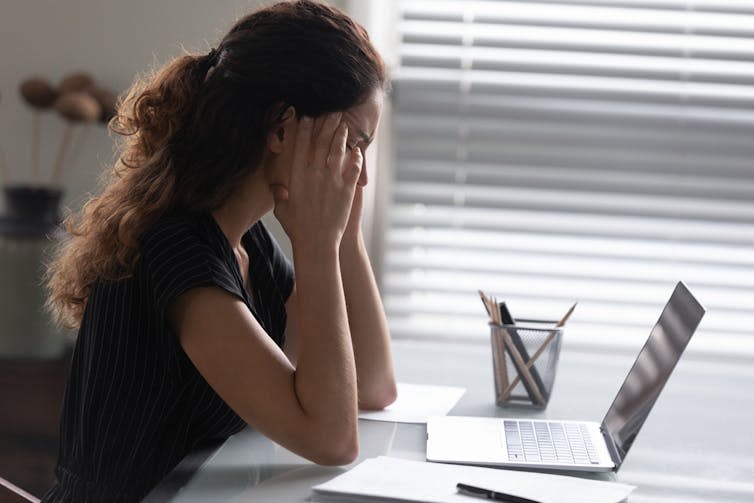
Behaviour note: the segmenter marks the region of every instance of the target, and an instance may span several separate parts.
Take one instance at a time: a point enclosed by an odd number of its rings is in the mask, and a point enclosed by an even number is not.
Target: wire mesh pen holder
[[[531,321],[543,326],[501,325],[489,322],[491,330],[491,342],[496,402],[498,406],[520,406],[545,409],[552,392],[562,340],[563,327],[553,327],[551,323]]]

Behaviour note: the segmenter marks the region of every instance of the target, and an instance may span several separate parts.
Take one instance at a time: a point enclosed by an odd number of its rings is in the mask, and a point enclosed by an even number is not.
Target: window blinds
[[[565,333],[569,344],[600,349],[641,346],[678,279],[686,282],[708,311],[691,349],[715,355],[754,356],[754,1],[619,0],[615,1],[415,1],[398,1],[399,64],[394,74],[393,129],[394,166],[381,284],[393,336],[488,342],[486,318],[475,290],[481,289],[507,301],[515,317],[558,319],[575,300],[580,303]]]

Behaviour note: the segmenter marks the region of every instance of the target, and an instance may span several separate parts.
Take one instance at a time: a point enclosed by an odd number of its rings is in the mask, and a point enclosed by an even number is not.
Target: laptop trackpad
[[[496,418],[458,417],[448,416],[441,419],[428,422],[427,459],[432,461],[479,464],[498,464],[506,462],[508,458],[502,435],[502,419]]]

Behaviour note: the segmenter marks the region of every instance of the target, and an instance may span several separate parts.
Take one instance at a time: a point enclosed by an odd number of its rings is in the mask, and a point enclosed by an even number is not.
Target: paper
[[[545,503],[617,503],[625,499],[636,487],[615,482],[597,481],[569,476],[415,461],[382,456],[366,460],[349,471],[313,488],[315,500],[324,501],[335,501],[348,496],[357,500],[389,500],[398,502],[447,503],[469,503],[475,499],[457,493],[456,484],[460,482]]]
[[[430,416],[445,416],[456,404],[466,390],[463,388],[440,386],[399,383],[397,385],[398,397],[394,403],[380,411],[359,411],[359,419],[410,423],[426,423]]]

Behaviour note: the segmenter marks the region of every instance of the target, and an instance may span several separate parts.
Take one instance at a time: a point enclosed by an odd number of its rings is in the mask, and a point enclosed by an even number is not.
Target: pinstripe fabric
[[[100,281],[93,285],[76,343],[64,400],[56,484],[44,495],[43,502],[138,501],[172,469],[189,450],[208,441],[226,437],[242,429],[245,424],[217,395],[195,368],[168,327],[165,314],[171,302],[188,289],[200,286],[217,286],[243,300],[274,341],[283,347],[286,318],[284,305],[293,288],[293,273],[291,265],[262,223],[258,223],[245,234],[242,241],[249,255],[249,275],[253,295],[246,293],[232,248],[212,216],[205,212],[167,216],[141,237],[141,257],[131,278],[115,282]]]

